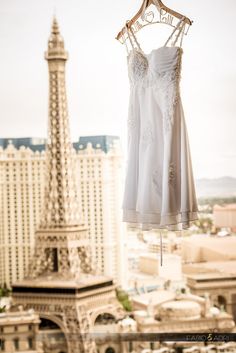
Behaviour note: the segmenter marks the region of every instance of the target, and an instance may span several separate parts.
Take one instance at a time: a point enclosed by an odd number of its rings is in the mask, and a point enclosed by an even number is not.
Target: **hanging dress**
[[[123,220],[136,228],[140,228],[144,230],[159,229],[179,230],[186,229],[190,226],[190,222],[196,220],[198,211],[195,190],[188,137],[184,114],[181,101],[179,86],[182,54],[182,42],[184,31],[184,17],[179,22],[164,46],[154,50],[149,54],[145,54],[141,49],[132,29],[126,31],[132,47],[128,54],[128,69],[130,85],[130,96],[128,116],[128,158],[123,203]],[[175,40],[172,46],[167,46],[168,43],[176,31]],[[181,41],[180,45],[176,46],[177,40]]]

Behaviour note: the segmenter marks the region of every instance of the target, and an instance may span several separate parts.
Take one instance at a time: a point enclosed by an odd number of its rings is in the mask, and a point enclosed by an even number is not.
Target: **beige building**
[[[132,300],[134,310],[133,312],[137,325],[137,331],[141,333],[182,333],[218,332],[232,332],[235,326],[234,322],[231,315],[211,307],[208,297],[204,298],[199,296],[190,294],[182,294],[167,290],[158,290],[152,292],[134,296]],[[172,349],[174,345],[175,347],[181,347],[181,350],[189,347],[189,342],[161,342],[153,342],[151,345],[150,342],[142,342],[143,349],[147,349],[147,351],[143,350],[142,353],[149,353],[153,352],[164,353],[172,353],[177,351]],[[197,342],[198,348],[198,353],[202,352]],[[195,345],[191,342],[191,346]]]
[[[208,293],[213,304],[219,307],[224,307],[227,312],[233,315],[235,321],[236,319],[236,236],[228,236],[224,237],[201,235],[196,235],[182,240],[182,255],[183,263],[182,267],[183,273],[187,279],[187,285],[193,294],[202,296]]]
[[[0,149],[0,231],[0,283],[5,283],[9,286],[15,281],[23,277],[28,266],[29,261],[34,245],[34,236],[35,226],[38,221],[42,203],[44,188],[43,184],[44,176],[44,153],[34,152],[28,148],[22,147],[18,150],[10,143],[6,150]]]
[[[171,253],[178,253],[178,252],[180,248],[180,243],[181,237],[180,239],[181,232],[162,231],[162,252],[170,254]],[[157,232],[149,232],[147,239],[148,247],[148,251],[152,253],[160,253],[161,249],[160,234],[157,230]]]
[[[183,271],[187,279],[187,284],[193,294],[202,296],[208,293],[210,297],[212,303],[219,308],[222,307],[229,313],[233,315],[235,322],[236,320],[236,260],[234,261],[210,261],[205,263],[201,263],[189,264],[183,265]]]
[[[22,310],[10,312],[0,313],[0,351],[3,352],[36,353],[43,353],[40,347],[40,342],[37,342],[37,338],[39,323],[40,323],[39,316],[32,310],[24,311]]]
[[[161,249],[160,242],[160,241],[156,239],[157,240],[153,240],[148,243],[148,249],[150,253],[156,253],[160,254]],[[168,238],[163,238],[162,241],[162,252],[165,253],[169,253],[173,252],[172,247],[172,245]]]
[[[132,299],[135,317],[138,323],[138,328],[140,332],[203,332],[212,329],[216,329],[220,332],[231,332],[235,326],[235,324],[230,314],[222,313],[219,311],[215,313],[211,309],[211,304],[208,299],[192,294],[181,294],[166,290],[159,290],[151,292],[132,297]]]
[[[236,237],[234,236],[221,237],[215,236],[209,236],[205,234],[196,234],[198,235],[191,236],[187,238],[182,239],[181,251],[182,259],[184,263],[195,263],[199,262],[236,260]]]
[[[160,257],[156,254],[152,254],[148,253],[148,254],[141,255],[139,261],[139,270],[143,273],[149,274],[152,275],[156,275],[160,277],[166,279],[164,280],[178,281],[182,280],[182,268],[181,257],[177,255],[171,254],[164,254],[163,257],[163,264],[161,267],[160,261]]]
[[[45,155],[43,141],[38,139],[17,139],[9,141],[6,148],[0,147],[0,284],[5,282],[9,286],[14,282],[24,277],[34,247],[35,237],[35,229],[39,222],[44,196]],[[118,139],[107,136],[95,136],[90,137],[82,137],[79,142],[74,144],[78,188],[85,220],[89,228],[89,236],[91,244],[93,257],[102,272],[115,278],[118,282],[122,284],[122,275],[125,271],[123,240],[125,229],[121,221],[121,151]],[[27,146],[18,147],[22,142]]]
[[[216,228],[229,228],[234,232],[236,232],[236,204],[229,204],[221,206],[219,205],[215,205],[213,209],[213,216],[214,224]]]

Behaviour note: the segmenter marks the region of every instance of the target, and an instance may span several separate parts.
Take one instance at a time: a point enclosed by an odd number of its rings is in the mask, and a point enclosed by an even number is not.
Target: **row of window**
[[[5,332],[4,327],[0,327],[0,333],[4,333]],[[31,331],[33,327],[32,326],[31,324],[27,326],[28,330]],[[18,330],[18,326],[14,326],[14,331],[17,332]]]
[[[19,350],[20,346],[20,342],[19,338],[15,338],[14,340],[13,338],[13,342],[14,348],[16,351]],[[34,339],[31,337],[30,337],[27,339],[28,343],[28,347],[29,349],[33,349],[34,347]],[[0,351],[4,352],[6,348],[5,341],[5,340],[0,338]]]
[[[21,167],[24,166],[26,168],[28,164],[28,161],[23,161],[25,162],[7,162],[5,163],[7,167],[10,166],[17,166],[19,163]],[[37,165],[38,163],[39,167],[41,165],[41,161],[36,161],[34,160],[31,162]]]

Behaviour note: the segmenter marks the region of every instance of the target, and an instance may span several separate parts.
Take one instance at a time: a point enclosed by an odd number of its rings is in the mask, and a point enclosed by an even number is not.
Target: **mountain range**
[[[196,192],[198,198],[205,198],[220,197],[224,198],[229,197],[236,197],[236,178],[232,177],[225,176],[223,177],[210,179],[204,178],[195,180]]]

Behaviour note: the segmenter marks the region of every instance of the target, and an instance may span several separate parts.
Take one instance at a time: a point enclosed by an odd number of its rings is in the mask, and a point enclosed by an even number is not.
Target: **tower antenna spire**
[[[57,10],[56,5],[54,5],[53,10],[53,18],[56,18],[57,14]]]

